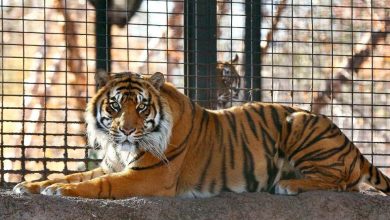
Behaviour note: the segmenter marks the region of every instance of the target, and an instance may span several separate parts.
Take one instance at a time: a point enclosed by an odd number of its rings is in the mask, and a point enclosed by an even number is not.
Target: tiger
[[[238,62],[239,58],[237,53],[234,58],[229,62],[218,62],[216,68],[216,73],[217,77],[216,79],[217,91],[216,89],[217,96],[216,109],[222,109],[231,107],[238,104],[243,101],[240,96],[240,92],[241,78],[235,66]]]
[[[89,171],[72,174],[57,179],[19,183],[12,190],[16,193],[28,193],[101,199],[118,199],[136,196],[146,196],[200,198],[214,196],[224,192],[267,192],[282,195],[296,195],[302,192],[318,190],[341,191],[361,191],[363,185],[367,184],[388,195],[390,191],[390,180],[376,167],[367,160],[358,149],[328,117],[294,107],[271,103],[254,102],[222,110],[208,110],[195,103],[169,83],[165,82],[164,75],[158,71],[150,76],[143,76],[132,73],[113,74],[110,80],[88,103],[85,116],[89,146],[97,147],[103,152],[104,157],[99,167]]]

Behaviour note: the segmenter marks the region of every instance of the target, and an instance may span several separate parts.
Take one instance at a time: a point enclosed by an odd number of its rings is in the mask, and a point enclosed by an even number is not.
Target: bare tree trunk
[[[220,26],[221,26],[222,17],[228,13],[228,6],[227,2],[223,1],[218,1],[217,4],[217,17],[218,15],[217,24],[217,39],[219,39],[220,38],[222,34]]]
[[[373,51],[379,42],[385,40],[387,35],[390,31],[390,20],[386,20],[384,25],[379,32],[373,32],[370,37],[367,41],[364,47],[349,58],[347,63],[345,67],[336,73],[333,80],[329,80],[326,84],[326,90],[320,93],[314,100],[312,107],[312,112],[320,113],[323,108],[333,99],[337,99],[340,91],[343,84],[350,83],[352,82],[349,76],[359,71],[362,65],[366,60],[372,56],[371,52]]]
[[[178,64],[182,59],[183,61],[183,49],[181,45],[178,43],[181,42],[177,39],[181,39],[183,36],[183,29],[184,29],[181,24],[182,19],[183,21],[184,1],[182,2],[176,2],[171,15],[168,21],[168,27],[172,30],[169,35],[168,38],[168,45],[167,58],[168,64],[167,81],[169,82],[173,82],[173,77],[175,77],[171,75],[171,73],[174,69],[178,68]]]
[[[37,57],[36,61],[33,65],[30,77],[26,82],[30,82],[25,85],[25,90],[24,94],[29,94],[34,95],[34,97],[28,96],[24,97],[24,120],[21,134],[15,137],[15,146],[22,145],[22,158],[36,158],[39,151],[38,149],[29,147],[33,144],[36,137],[34,133],[41,130],[45,119],[45,106],[48,101],[47,97],[51,95],[51,85],[58,83],[58,78],[55,73],[58,71],[62,60],[58,54],[59,58],[54,60],[52,64],[47,68],[44,66],[47,64],[46,59],[50,51],[46,46],[46,42],[49,42],[48,35],[44,35],[41,40],[41,45],[42,45],[36,53],[35,57]],[[13,175],[6,181],[17,182],[22,180],[18,177]],[[21,170],[31,170],[31,167],[26,167],[25,160],[21,164]],[[47,70],[54,73],[49,76],[43,72]],[[54,16],[51,9],[48,15],[49,19]],[[12,164],[12,170],[20,169],[13,164]],[[45,84],[40,83],[48,81],[52,83]],[[57,53],[62,55],[62,52]],[[29,124],[27,123],[35,123],[36,124]],[[32,135],[25,135],[30,134]]]
[[[260,58],[262,61],[265,55],[266,55],[269,48],[273,40],[273,34],[275,30],[276,32],[276,28],[279,23],[281,15],[286,7],[286,4],[287,0],[281,0],[279,3],[279,5],[275,14],[275,15],[274,17],[273,15],[271,31],[270,29],[266,36],[265,45],[262,45],[261,48],[262,53]]]
[[[326,84],[326,90],[320,93],[314,100],[312,104],[312,111],[316,113],[320,113],[323,108],[327,105],[334,99],[340,102],[344,102],[339,95],[342,90],[342,86],[347,84],[351,84],[353,82],[350,78],[351,75],[358,72],[361,68],[364,62],[368,60],[373,55],[372,52],[376,47],[380,41],[384,41],[390,31],[390,20],[386,19],[380,31],[371,33],[371,35],[368,39],[365,45],[357,52],[349,58],[347,63],[344,68],[337,72],[332,80],[328,80]],[[372,124],[372,129],[377,129],[381,133],[383,137],[386,142],[390,142],[390,136],[387,132],[379,130],[377,125]],[[362,111],[350,105],[354,112],[362,116],[365,114]],[[367,118],[363,118],[365,124],[370,124],[370,120]]]
[[[76,96],[80,97],[84,92],[83,90],[86,86],[79,86],[74,84],[80,84],[85,85],[89,82],[87,82],[85,74],[83,73],[84,69],[84,62],[78,48],[77,37],[77,33],[75,23],[72,19],[65,7],[64,0],[57,0],[57,9],[63,16],[65,21],[65,25],[63,26],[63,30],[65,38],[66,48],[67,52],[66,63],[69,68],[69,72],[76,75],[70,83],[71,84],[70,88]],[[75,104],[76,109],[84,109],[86,106],[86,99],[78,98]],[[79,120],[83,120],[83,113],[79,112],[78,116]]]

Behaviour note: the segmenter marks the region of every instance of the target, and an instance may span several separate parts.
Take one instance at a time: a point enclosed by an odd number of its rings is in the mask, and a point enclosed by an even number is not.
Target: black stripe
[[[143,150],[142,152],[141,152],[134,157],[128,164],[129,165],[140,159],[145,153]]]
[[[314,151],[307,153],[302,157],[294,161],[294,166],[299,166],[302,162],[309,161],[319,161],[327,159],[333,156],[338,153],[342,150],[348,145],[349,141],[347,140],[346,139],[342,145],[328,150],[322,151],[323,149],[314,150]]]
[[[160,161],[156,163],[148,166],[140,167],[131,167],[132,170],[138,170],[136,171],[142,170],[151,169],[163,166],[164,165],[166,165],[166,161]],[[175,154],[171,155],[172,156],[167,157],[168,162],[171,162],[172,161],[182,153],[183,153],[185,148],[183,146],[180,151]]]
[[[245,115],[250,128],[253,134],[255,135],[256,139],[258,139],[258,135],[257,133],[256,126],[255,126],[253,118],[252,118],[249,113],[245,108],[243,111]]]
[[[226,173],[227,168],[226,161],[226,150],[227,149],[223,148],[223,152],[222,153],[223,155],[221,167],[222,186],[222,191],[230,191],[228,192],[232,191],[227,187],[227,177]]]
[[[233,141],[231,136],[228,136],[229,138],[230,155],[230,165],[231,169],[234,169],[235,167],[235,157],[234,146]]]
[[[233,170],[235,167],[235,160],[234,143],[238,142],[237,141],[237,129],[235,120],[235,116],[230,112],[226,112],[226,117],[230,129],[226,129],[229,133],[229,135],[227,135],[229,138],[230,156],[230,166]]]
[[[198,135],[196,139],[193,139],[197,141],[197,142],[201,140],[201,138],[200,138],[202,133],[204,132],[202,131],[206,131],[207,127],[208,119],[209,117],[207,111],[203,109],[201,119],[201,123],[200,121],[201,126],[198,131]],[[193,144],[196,145],[196,144],[197,143]],[[192,135],[194,135],[193,133]]]
[[[134,95],[138,93],[142,93],[143,89],[143,87],[138,88],[140,87],[131,87],[133,88],[129,89],[130,94],[134,94]]]
[[[295,149],[288,157],[289,162],[295,155],[296,154],[301,151],[301,149],[304,143],[310,139],[314,132],[316,132],[317,129],[313,129],[303,140],[299,147],[295,148]],[[291,146],[295,146],[299,141],[297,141],[297,142],[291,145]],[[301,140],[301,138],[297,139],[300,140]],[[304,132],[303,130],[302,133]]]
[[[312,119],[307,121],[311,121],[310,127],[312,128],[313,127],[318,124],[318,122],[320,118],[320,117],[316,115],[309,118]],[[306,128],[304,125],[303,129],[305,130]]]
[[[219,119],[217,115],[212,115],[214,120],[215,132],[216,137],[218,138],[218,142],[220,153],[223,150],[224,146],[224,133],[220,123]]]
[[[346,149],[344,153],[340,154],[337,160],[339,161],[343,161],[347,155],[349,155],[352,150],[355,146],[353,146],[353,144],[345,137],[343,137],[349,141],[349,146],[348,144],[349,148],[347,149]]]
[[[362,154],[360,154],[360,158],[361,162],[360,166],[360,170],[363,170],[364,166],[364,165],[366,162],[366,160]]]
[[[372,180],[374,169],[373,165],[370,163],[369,166],[370,166],[369,171],[369,182],[373,181]]]
[[[326,177],[329,177],[333,179],[340,179],[339,175],[333,174],[335,173],[330,172],[329,169],[319,169],[321,170],[316,170],[316,172],[314,173],[320,174]],[[324,171],[328,171],[329,172],[326,172]]]
[[[327,138],[329,137],[323,137],[323,135],[329,131],[330,127],[329,125],[327,128],[314,138],[310,141],[307,143],[308,140],[312,138],[311,137],[313,134],[317,129],[318,128],[314,128],[305,138],[298,148],[297,148],[289,155],[288,160],[291,160],[296,154],[300,152],[304,149],[311,146],[312,145],[318,142],[323,139]],[[304,132],[304,131],[305,130],[301,131]],[[305,145],[303,144],[306,143]]]
[[[374,184],[377,185],[379,185],[381,182],[381,178],[380,180],[379,173],[380,172],[375,166],[376,174],[376,180]]]
[[[193,102],[191,100],[190,102],[192,111],[190,112],[192,113],[191,116],[192,120],[190,126],[189,131],[186,136],[183,140],[182,143],[179,144],[177,148],[176,148],[166,153],[169,154],[174,153],[178,151],[180,151],[187,146],[188,145],[186,145],[189,140],[190,136],[191,138],[193,134],[192,133],[194,126],[193,127],[195,118],[194,116],[196,112],[196,110]]]
[[[131,88],[135,87],[132,85],[134,84],[142,88],[143,88],[143,86],[140,82],[132,80],[133,79],[129,78],[128,79],[121,81],[124,82],[130,83]]]
[[[267,174],[268,178],[267,183],[267,191],[271,191],[273,186],[273,182],[275,181],[276,176],[278,172],[278,170],[274,165],[272,158],[266,155],[265,154],[265,158],[267,163]]]
[[[97,117],[97,113],[100,106],[102,106],[102,103],[98,104],[97,103],[93,109],[93,115],[95,119]]]
[[[264,145],[264,149],[265,149],[267,154],[270,155],[274,155],[275,151],[275,146],[276,142],[275,141],[267,131],[263,128],[261,131],[263,141]],[[266,143],[267,139],[271,142],[269,145]]]
[[[353,159],[353,160],[350,166],[349,167],[348,177],[350,177],[351,176],[353,171],[354,171],[358,158],[356,155]],[[356,148],[355,151],[357,150]]]
[[[256,179],[254,172],[254,164],[253,157],[251,153],[248,148],[247,143],[246,144],[243,140],[242,142],[243,150],[243,157],[244,155],[243,162],[243,173],[246,180],[246,188],[248,192],[253,192],[257,191],[258,185],[259,184],[257,180]]]
[[[346,188],[347,186],[347,189],[349,189],[354,186],[360,182],[360,178],[359,176],[356,180],[348,184],[347,184]]]
[[[198,184],[196,184],[196,189],[200,191],[201,191],[205,182],[206,175],[209,167],[210,165],[211,160],[213,153],[212,149],[209,154],[209,156],[206,162],[205,167],[204,167],[200,178],[198,182]]]
[[[233,134],[236,141],[237,139],[237,129],[236,125],[235,116],[230,112],[226,112],[226,117],[228,121],[229,127],[230,125],[230,130],[232,131],[231,134]]]
[[[389,192],[390,190],[390,181],[387,176],[385,176],[381,171],[381,176],[384,180],[386,183],[386,190],[385,188],[384,192]]]
[[[123,86],[119,87],[115,90],[121,92],[120,90],[127,90],[128,88],[128,86]]]
[[[257,106],[259,107],[257,111],[255,110],[259,115],[263,121],[264,124],[267,125],[266,120],[264,109],[264,106],[262,105]]]
[[[277,111],[274,106],[271,106],[271,113],[274,125],[280,135],[282,127],[282,126],[280,118]]]
[[[302,166],[299,168],[301,172],[306,174],[307,173],[316,173],[318,172],[317,169],[318,168],[324,169],[331,170],[334,172],[342,172],[337,168],[334,167],[340,167],[344,168],[345,166],[344,162],[340,161],[336,161],[336,162],[326,165],[319,165],[316,167],[311,166],[313,165],[308,165]],[[307,169],[312,169],[315,168],[315,170],[313,171]]]
[[[296,112],[296,110],[288,106],[282,105],[281,105],[287,112],[291,114],[291,113]]]

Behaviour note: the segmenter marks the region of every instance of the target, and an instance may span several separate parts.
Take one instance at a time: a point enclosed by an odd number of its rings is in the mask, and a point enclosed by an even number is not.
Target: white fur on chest
[[[131,148],[127,149],[121,148],[121,147],[110,144],[105,151],[105,153],[101,166],[107,173],[118,172],[122,171],[127,168],[130,162],[133,161],[134,157],[136,157],[136,149]]]

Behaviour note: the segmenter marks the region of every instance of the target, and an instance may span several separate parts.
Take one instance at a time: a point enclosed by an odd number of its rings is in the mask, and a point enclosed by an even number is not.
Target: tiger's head
[[[239,58],[237,53],[234,58],[229,62],[218,63],[216,68],[217,78],[217,109],[221,109],[233,106],[233,103],[240,101],[240,89],[241,79],[235,66],[238,62]]]
[[[172,125],[171,115],[171,111],[164,98],[160,96],[160,89],[165,82],[163,74],[158,72],[147,78],[144,78],[137,74],[129,73],[122,73],[114,75],[110,81],[105,86],[101,88],[88,104],[86,113],[87,133],[90,146],[99,146],[104,149],[110,145],[121,150],[132,152],[147,151],[151,153],[162,160],[165,158],[164,153],[167,147],[170,138]]]

